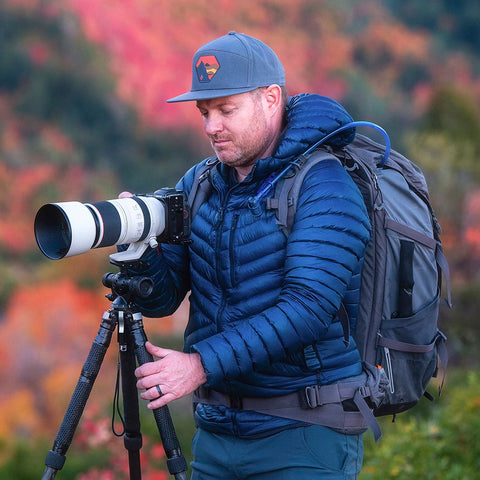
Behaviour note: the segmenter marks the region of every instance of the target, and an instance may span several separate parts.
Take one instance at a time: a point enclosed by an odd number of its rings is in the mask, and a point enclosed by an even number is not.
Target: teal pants
[[[241,439],[230,436],[214,434],[200,429],[196,432],[193,442],[192,480],[238,480],[242,479],[261,480],[308,480],[312,479],[337,480],[355,480],[360,471],[363,459],[363,435],[344,435],[322,426],[313,425],[306,427],[293,428],[266,438],[256,439]]]

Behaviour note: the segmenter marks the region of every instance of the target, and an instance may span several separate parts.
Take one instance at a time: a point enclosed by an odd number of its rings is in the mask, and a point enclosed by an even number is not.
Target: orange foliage
[[[8,251],[13,252],[23,252],[33,245],[32,225],[32,199],[42,185],[54,178],[55,169],[52,165],[40,164],[28,168],[16,169],[10,168],[0,162],[0,206],[2,213],[0,220],[0,245]]]
[[[40,134],[42,139],[45,143],[49,150],[57,152],[64,154],[70,154],[74,153],[74,146],[70,139],[62,132],[56,128],[51,125],[44,125],[40,130]]]
[[[429,36],[425,33],[418,33],[410,31],[405,25],[393,23],[391,20],[385,21],[377,23],[373,23],[368,27],[360,40],[360,44],[368,48],[370,54],[375,55],[382,51],[387,51],[394,61],[403,61],[412,59],[421,61],[429,55]]]
[[[390,106],[398,106],[406,100],[397,96],[392,88],[399,75],[411,61],[420,64],[424,64],[429,55],[430,47],[430,37],[425,33],[412,32],[404,25],[394,22],[390,19],[384,19],[369,25],[358,40],[356,48],[364,56],[364,62],[376,73],[370,77],[371,83],[379,97],[389,98]],[[426,106],[425,97],[425,89],[420,87],[412,92],[419,95],[419,105]]]
[[[4,316],[0,341],[0,376],[2,380],[2,389],[0,393],[0,438],[9,431],[21,434],[39,433],[39,429],[49,432],[59,426],[87,355],[98,330],[104,310],[111,308],[104,296],[107,290],[95,292],[79,289],[70,280],[54,284],[38,285],[17,290],[11,299]],[[101,369],[102,380],[95,385],[94,394],[103,396],[106,403],[113,397],[114,377],[116,373],[115,362],[118,350],[115,332],[106,357],[106,367]],[[171,334],[172,318],[149,320],[145,328],[148,334]],[[29,410],[29,415],[25,415],[25,410]],[[28,409],[21,406],[28,405]]]
[[[32,431],[39,432],[43,426],[43,422],[31,405],[35,405],[35,399],[33,393],[27,389],[17,390],[19,391],[7,392],[10,394],[0,402],[0,437],[6,437],[14,431],[24,436],[30,435]]]
[[[99,293],[95,294],[78,288],[70,281],[64,281],[58,284],[38,285],[17,290],[9,302],[4,317],[3,334],[0,339],[0,345],[5,361],[0,368],[5,369],[6,378],[14,384],[21,384],[29,388],[29,382],[35,382],[40,378],[40,374],[44,375],[61,365],[65,366],[83,360],[85,356],[85,348],[93,339],[100,321],[102,311],[108,307],[107,300]]]

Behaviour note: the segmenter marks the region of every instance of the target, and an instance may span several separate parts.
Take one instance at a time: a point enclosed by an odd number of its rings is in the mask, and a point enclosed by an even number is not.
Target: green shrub
[[[458,372],[448,379],[447,386],[441,398],[427,408],[423,407],[427,400],[422,400],[418,406],[410,412],[399,415],[394,424],[387,418],[381,419],[383,437],[376,445],[368,432],[365,436],[365,455],[364,466],[360,479],[365,480],[389,479],[408,480],[415,478],[428,478],[432,480],[473,480],[478,478],[480,466],[480,418],[478,414],[480,406],[480,373],[472,372]]]

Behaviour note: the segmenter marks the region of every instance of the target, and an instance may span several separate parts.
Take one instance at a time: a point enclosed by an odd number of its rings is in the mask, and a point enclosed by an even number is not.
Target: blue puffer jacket
[[[352,337],[348,348],[343,343],[343,330],[336,315],[343,298],[353,325],[356,319],[361,264],[370,233],[368,217],[359,191],[340,163],[335,160],[321,162],[312,168],[302,186],[292,232],[287,239],[276,224],[274,211],[265,209],[265,199],[258,210],[249,208],[248,199],[254,196],[268,176],[276,172],[318,140],[352,119],[338,103],[326,97],[304,94],[290,99],[287,111],[287,124],[274,156],[258,160],[249,176],[241,183],[237,182],[230,168],[220,164],[213,175],[211,195],[198,211],[192,223],[192,244],[187,247],[162,245],[162,256],[152,250],[147,255],[156,288],[149,299],[138,302],[146,316],[163,316],[173,313],[190,289],[190,318],[185,334],[185,351],[200,353],[210,388],[231,395],[268,397],[290,393],[308,385],[330,383],[359,374],[362,370],[359,354]],[[259,436],[291,425],[295,422],[248,411],[239,411],[222,407],[200,405],[197,409],[197,421],[203,428],[242,436]],[[188,193],[201,163],[186,173],[177,187]],[[334,138],[335,146],[346,145],[353,137],[354,131],[350,130]]]

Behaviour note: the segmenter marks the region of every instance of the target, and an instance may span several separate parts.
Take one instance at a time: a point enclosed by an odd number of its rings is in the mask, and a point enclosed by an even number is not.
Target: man
[[[305,392],[364,378],[359,354],[352,337],[347,347],[338,313],[343,300],[353,327],[358,310],[359,276],[371,229],[360,192],[339,162],[333,158],[317,163],[302,183],[293,227],[287,238],[276,223],[275,209],[268,209],[266,200],[251,202],[263,185],[315,142],[352,120],[342,106],[327,97],[304,94],[287,99],[284,68],[270,47],[247,35],[232,32],[201,47],[193,58],[191,90],[169,102],[195,101],[217,160],[210,172],[211,191],[192,220],[192,241],[190,246],[162,245],[161,250],[152,250],[144,255],[149,267],[141,273],[152,276],[156,286],[150,298],[137,301],[146,316],[164,316],[173,313],[190,290],[190,313],[183,353],[146,344],[148,351],[159,359],[137,368],[138,387],[152,409],[194,392],[195,418],[198,428],[193,444],[192,479],[353,479],[359,474],[363,457],[362,428],[348,428],[322,407],[313,408]],[[177,186],[188,194],[205,160],[186,173]],[[352,141],[352,129],[332,138],[330,145],[338,148]],[[346,402],[334,405],[341,417],[352,408]]]

